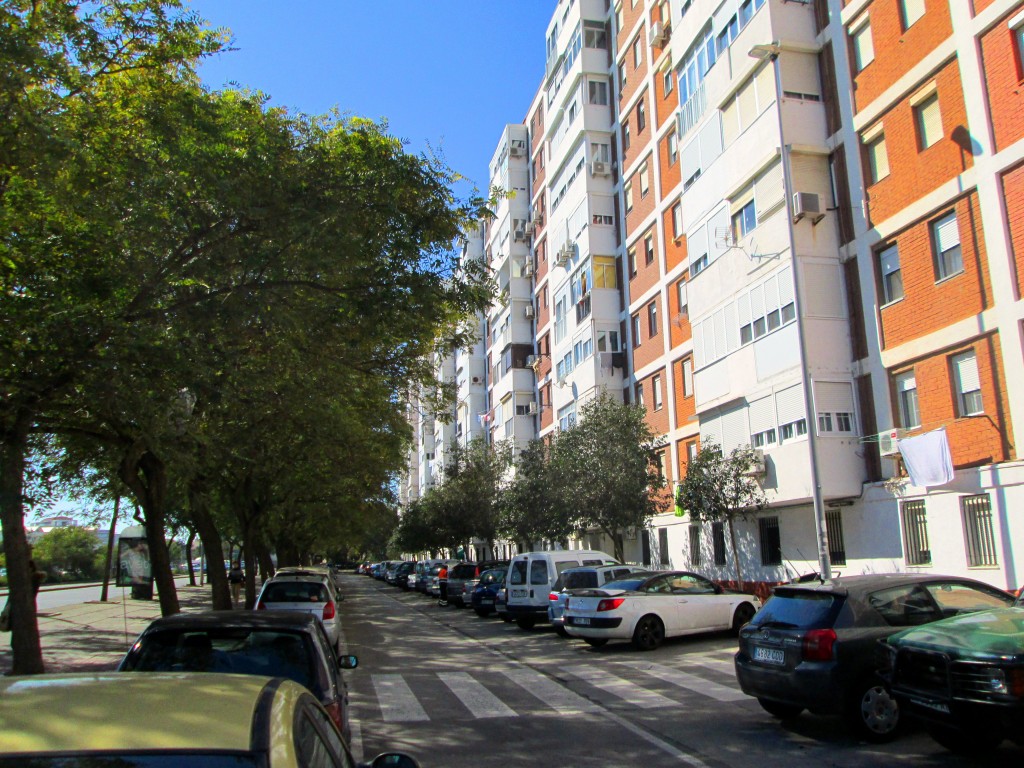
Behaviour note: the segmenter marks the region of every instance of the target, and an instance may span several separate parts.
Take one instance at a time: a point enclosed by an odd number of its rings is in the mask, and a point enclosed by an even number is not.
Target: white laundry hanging
[[[897,440],[897,446],[902,456],[909,475],[911,484],[918,487],[926,487],[943,485],[952,481],[954,474],[953,466],[946,432],[944,427],[918,436]]]

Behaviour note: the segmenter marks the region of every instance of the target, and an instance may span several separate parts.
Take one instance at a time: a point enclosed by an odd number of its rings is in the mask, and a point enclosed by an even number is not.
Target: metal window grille
[[[724,524],[721,522],[715,522],[712,526],[714,561],[715,565],[725,565],[726,561],[725,541],[724,532]]]
[[[961,506],[968,562],[969,567],[996,566],[998,562],[990,498],[988,494],[961,497]]]
[[[667,567],[670,563],[669,553],[668,532],[668,528],[658,528],[659,546],[659,550],[660,564]]]
[[[702,560],[700,544],[700,527],[692,524],[689,528],[689,542],[690,564],[693,566],[698,566],[702,564]]]
[[[782,561],[781,542],[778,517],[759,518],[761,558],[762,565],[781,565]]]
[[[921,565],[930,564],[932,560],[928,537],[925,504],[923,500],[904,502],[901,507],[902,522],[904,539],[905,557],[908,565]]]
[[[846,554],[842,523],[841,511],[839,509],[826,511],[826,527],[829,549],[829,556],[831,564],[836,565],[846,565]]]

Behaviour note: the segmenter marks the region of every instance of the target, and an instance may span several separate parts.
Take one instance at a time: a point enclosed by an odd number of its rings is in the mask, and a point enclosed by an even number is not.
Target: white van
[[[561,590],[561,575],[566,569],[589,565],[613,565],[619,562],[605,552],[591,550],[562,550],[522,553],[513,557],[508,570],[507,595],[507,610],[521,629],[530,629],[538,622],[548,621],[548,610],[549,594]]]

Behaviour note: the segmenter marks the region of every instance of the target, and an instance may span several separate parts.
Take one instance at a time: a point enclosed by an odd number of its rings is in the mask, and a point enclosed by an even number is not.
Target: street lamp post
[[[799,264],[795,250],[795,236],[791,205],[793,195],[789,148],[784,139],[784,129],[781,102],[783,94],[779,58],[782,48],[777,40],[770,44],[753,46],[748,53],[752,58],[771,62],[774,71],[780,152],[782,162],[786,217],[793,277],[795,287],[794,294],[800,361],[801,379],[804,395],[812,489],[812,496],[819,565],[820,579],[832,578],[825,517],[817,455],[816,422],[813,400],[812,382],[808,367],[808,358],[800,289]]]

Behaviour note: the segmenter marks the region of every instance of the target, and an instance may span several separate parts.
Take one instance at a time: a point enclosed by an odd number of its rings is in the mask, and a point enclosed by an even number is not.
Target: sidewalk
[[[159,601],[155,596],[153,600],[113,599],[104,603],[93,601],[48,609],[37,613],[45,672],[98,671],[114,669],[139,634],[153,620],[160,617]],[[211,609],[212,600],[209,586],[184,587],[178,587],[177,593],[182,612],[193,612]],[[0,674],[9,674],[12,664],[9,633],[0,633]]]

